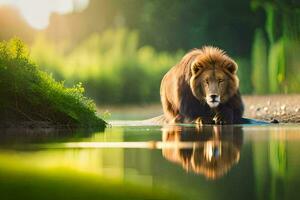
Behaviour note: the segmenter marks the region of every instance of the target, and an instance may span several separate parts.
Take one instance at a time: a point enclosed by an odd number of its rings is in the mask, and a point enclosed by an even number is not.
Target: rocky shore
[[[300,123],[300,94],[288,95],[280,94],[282,95],[276,95],[254,96],[243,96],[245,107],[245,112],[244,116],[248,118],[252,118],[269,121],[276,120],[282,123]]]

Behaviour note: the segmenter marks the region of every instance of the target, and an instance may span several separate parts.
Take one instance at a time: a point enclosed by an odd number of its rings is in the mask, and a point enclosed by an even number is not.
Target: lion
[[[199,126],[193,127],[171,126],[164,127],[163,129],[162,142],[167,145],[163,145],[162,152],[163,157],[169,161],[180,165],[188,172],[204,175],[208,179],[214,180],[220,178],[230,171],[231,168],[239,162],[241,149],[243,144],[243,132],[241,127],[237,126],[220,126],[214,125],[212,126]]]
[[[222,50],[216,47],[206,46],[200,49],[195,49],[186,54],[181,61],[169,70],[162,79],[160,91],[161,101],[166,122],[183,123],[212,124],[232,124],[241,123],[244,110],[244,108],[239,89],[239,81],[237,74],[238,66],[235,61],[231,58]]]

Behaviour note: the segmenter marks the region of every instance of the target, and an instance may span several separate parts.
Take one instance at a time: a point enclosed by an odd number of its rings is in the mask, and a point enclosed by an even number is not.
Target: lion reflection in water
[[[191,171],[197,174],[202,174],[209,179],[216,179],[221,177],[227,173],[231,169],[233,165],[238,163],[240,156],[240,152],[243,141],[243,135],[241,127],[227,126],[203,126],[195,128],[193,127],[188,127],[172,126],[163,128],[163,142],[175,144],[168,148],[163,148],[162,151],[163,156],[168,160],[175,163],[181,164],[184,169],[189,172]],[[189,144],[192,146],[182,145],[179,144]]]

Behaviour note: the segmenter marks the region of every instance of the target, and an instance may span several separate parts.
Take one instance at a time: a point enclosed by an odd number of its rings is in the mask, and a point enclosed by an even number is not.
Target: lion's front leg
[[[225,107],[221,107],[223,108],[219,108],[216,112],[216,114],[214,118],[215,124],[221,124],[219,125],[228,124],[233,124],[233,110],[231,108]]]

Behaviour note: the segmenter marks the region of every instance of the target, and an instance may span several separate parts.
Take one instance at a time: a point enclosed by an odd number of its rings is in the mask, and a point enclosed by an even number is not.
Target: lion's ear
[[[192,73],[194,74],[196,74],[204,67],[198,63],[193,63],[191,67]]]
[[[235,62],[232,62],[228,63],[225,67],[225,69],[229,71],[230,73],[235,74],[236,74],[238,67],[236,63]]]

